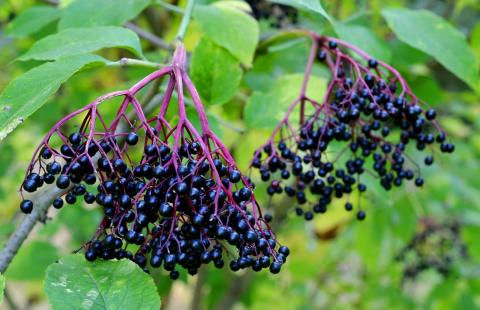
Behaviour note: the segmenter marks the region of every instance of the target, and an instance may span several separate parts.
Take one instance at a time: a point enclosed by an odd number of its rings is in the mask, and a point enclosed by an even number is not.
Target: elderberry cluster
[[[446,277],[453,271],[455,263],[459,260],[468,258],[468,250],[461,236],[461,225],[456,221],[441,224],[435,223],[430,219],[426,218],[421,221],[421,228],[419,232],[413,236],[412,240],[400,251],[396,257],[396,261],[403,264],[403,281],[408,280],[414,280],[424,271],[431,269],[435,270],[440,274]]]
[[[251,6],[253,13],[254,17],[259,20],[264,19],[269,22],[271,27],[276,28],[286,28],[291,26],[297,24],[298,20],[298,10],[290,6],[284,5],[277,3],[272,3],[268,1],[264,0],[247,0],[247,3]]]
[[[375,59],[370,58],[365,66],[341,51],[336,41],[320,42],[316,53],[318,61],[327,62],[332,71],[333,76],[324,99],[320,103],[305,95],[301,95],[294,105],[300,104],[300,125],[293,129],[287,115],[274,132],[271,139],[260,149],[255,152],[251,165],[259,171],[261,180],[268,183],[267,193],[270,195],[285,194],[296,199],[295,213],[310,221],[316,213],[324,213],[333,199],[346,198],[344,208],[351,212],[355,206],[353,193],[360,194],[367,190],[365,178],[372,177],[387,191],[411,180],[417,187],[424,184],[419,166],[409,154],[415,149],[420,152],[427,152],[423,159],[425,165],[432,165],[436,156],[435,143],[444,154],[454,152],[454,145],[446,141],[446,136],[435,121],[436,113],[435,109],[424,109],[399,76],[390,77],[385,75],[391,68],[381,68]],[[357,205],[356,219],[361,220],[366,218],[366,213]],[[398,84],[404,88],[399,92]]]
[[[87,261],[119,259],[130,259],[146,271],[163,266],[173,280],[179,277],[179,267],[186,269],[190,275],[195,275],[201,265],[211,263],[218,268],[223,268],[226,258],[232,271],[248,268],[258,271],[267,268],[274,274],[279,272],[289,253],[289,249],[278,244],[253,195],[253,183],[238,170],[233,159],[221,142],[210,130],[196,91],[187,76],[179,69],[184,57],[176,53],[174,60],[177,66],[168,67],[152,74],[139,82],[142,87],[151,80],[167,74],[171,79],[158,115],[148,120],[133,95],[142,88],[136,85],[126,92],[117,92],[110,96],[124,96],[123,102],[111,124],[107,124],[99,111],[100,100],[89,105],[73,116],[86,114],[79,131],[64,136],[62,128],[73,117],[68,116],[54,127],[38,150],[28,170],[21,192],[34,192],[45,184],[55,184],[61,194],[52,203],[57,210],[65,204],[75,204],[78,200],[101,206],[104,216],[93,238],[84,245]],[[168,122],[165,115],[174,90],[178,90],[178,97],[183,99],[182,84],[188,88],[201,119],[202,135],[186,117],[183,101],[179,99],[179,118],[173,125]],[[24,199],[20,207],[23,212],[30,213],[34,207],[32,200]],[[127,112],[130,108],[135,112],[133,117],[127,117]]]

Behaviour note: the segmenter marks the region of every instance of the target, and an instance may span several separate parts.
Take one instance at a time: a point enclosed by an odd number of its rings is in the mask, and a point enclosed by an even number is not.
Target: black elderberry
[[[84,180],[86,184],[90,185],[95,184],[96,180],[96,176],[93,174],[89,174],[85,176]]]
[[[42,151],[41,155],[43,159],[50,159],[52,156],[53,155],[52,151],[48,148],[44,148]]]
[[[73,133],[69,136],[69,140],[72,145],[79,145],[81,143],[82,137],[80,133],[76,132],[74,133]]]
[[[127,144],[132,145],[136,145],[138,142],[139,138],[137,134],[133,132],[132,132],[128,134],[125,141],[126,141]]]
[[[23,213],[28,214],[32,212],[33,208],[33,202],[30,200],[23,200],[20,205],[20,209]]]
[[[55,175],[61,172],[62,167],[61,166],[58,162],[50,162],[52,163],[48,163],[46,168],[48,173]]]
[[[327,57],[327,53],[323,50],[322,50],[318,53],[318,57],[319,61],[325,61]]]
[[[164,202],[160,204],[159,208],[159,212],[162,216],[167,217],[169,217],[173,215],[173,207],[168,203]]]
[[[277,262],[273,262],[270,266],[270,272],[273,274],[278,274],[280,272],[282,264]]]
[[[427,120],[431,120],[435,119],[436,115],[436,111],[433,109],[428,109],[425,113],[425,118],[426,116]]]
[[[114,199],[112,195],[105,195],[103,198],[103,200],[101,202],[102,205],[107,208],[113,207],[114,201]]]
[[[337,42],[333,41],[329,41],[328,44],[329,48],[332,49],[338,48],[336,47],[338,46]]]
[[[153,169],[153,173],[152,171],[154,177],[160,179],[164,178],[167,174],[167,171],[163,166],[159,165]]]
[[[52,204],[55,209],[61,209],[63,207],[64,203],[62,199],[63,198],[58,197],[56,198],[55,198]]]
[[[366,218],[366,213],[363,211],[358,211],[357,216],[356,216],[358,220],[362,221],[363,220]]]
[[[92,248],[88,249],[85,253],[85,256],[86,260],[90,261],[91,262],[95,261],[97,257],[95,250]]]
[[[167,266],[175,266],[175,265],[177,261],[176,256],[173,254],[167,254],[164,259],[164,265]]]
[[[76,202],[76,196],[74,194],[70,193],[68,193],[65,197],[65,201],[69,204],[75,204]]]
[[[417,177],[415,180],[415,185],[419,187],[423,185],[424,183],[424,179],[420,177]]]
[[[351,203],[347,202],[345,205],[345,209],[348,211],[354,210],[353,209],[353,205]]]
[[[231,170],[229,176],[229,178],[230,182],[234,183],[238,183],[240,181],[241,177],[241,173],[237,170]]]
[[[240,189],[239,194],[239,198],[243,201],[245,201],[251,198],[252,193],[250,189],[246,187],[244,187]]]
[[[37,182],[35,180],[31,179],[26,179],[23,184],[22,188],[28,192],[35,192],[37,189]]]
[[[183,195],[187,193],[188,189],[188,185],[185,182],[181,182],[176,185],[176,191],[179,195]]]
[[[108,142],[104,141],[103,140],[100,144],[100,146],[103,151],[103,152],[108,153],[111,151],[111,147]]]
[[[170,279],[174,280],[178,279],[180,275],[179,271],[175,270],[172,270],[169,275]]]
[[[127,166],[124,161],[120,159],[116,159],[113,163],[113,165],[114,169],[120,173],[122,173],[126,172],[127,168]]]
[[[43,175],[43,181],[47,184],[51,184],[55,182],[55,178],[54,175],[50,174],[51,173],[47,173]]]
[[[145,256],[141,254],[136,254],[134,258],[135,263],[137,263],[141,268],[142,266],[142,268],[146,266],[147,261]]]
[[[95,202],[95,195],[91,193],[86,193],[84,196],[84,200],[87,204],[91,204]]]
[[[57,179],[56,183],[57,187],[61,189],[65,189],[69,187],[70,183],[70,180],[68,176],[63,174],[57,178]]]
[[[434,161],[433,156],[427,156],[426,158],[425,156],[424,163],[427,165],[432,165],[432,164]]]

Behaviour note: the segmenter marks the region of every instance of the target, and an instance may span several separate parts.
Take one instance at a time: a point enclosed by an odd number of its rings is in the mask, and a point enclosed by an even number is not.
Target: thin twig
[[[24,218],[13,234],[9,238],[4,247],[0,253],[0,273],[4,273],[21,246],[38,221],[45,222],[48,209],[54,199],[63,195],[68,189],[59,189],[53,186],[41,193],[38,193],[33,199],[35,202],[35,207],[32,212],[24,217]]]
[[[156,35],[144,30],[136,25],[136,24],[129,22],[127,22],[123,25],[127,28],[131,30],[137,34],[142,38],[148,41],[157,47],[162,49],[169,50],[169,51],[173,49],[172,46],[165,41],[161,38],[157,36]]]
[[[202,301],[203,293],[203,289],[206,279],[207,268],[200,268],[196,278],[196,282],[190,307],[191,310],[199,310],[203,309],[201,302]]]
[[[135,66],[153,68],[158,68],[162,67],[162,65],[157,63],[135,59],[127,58],[121,58],[120,60],[116,61],[109,62],[105,65],[115,67],[131,66]]]
[[[10,309],[11,310],[16,310],[20,308],[17,306],[10,293],[10,291],[7,286],[6,288],[5,286],[4,293],[4,297],[7,304]]]
[[[188,0],[187,5],[182,18],[177,34],[176,39],[180,41],[182,41],[184,37],[190,21],[195,3],[195,0]]]
[[[160,0],[157,0],[152,3],[158,5],[168,10],[179,14],[183,14],[184,12],[184,10],[174,5],[164,1]]]

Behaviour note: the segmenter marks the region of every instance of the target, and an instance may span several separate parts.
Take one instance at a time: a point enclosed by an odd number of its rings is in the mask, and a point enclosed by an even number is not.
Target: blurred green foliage
[[[454,156],[437,157],[435,166],[422,170],[427,183],[421,190],[408,185],[387,194],[373,183],[368,184],[370,194],[362,199],[361,204],[368,212],[367,220],[359,223],[343,210],[342,201],[337,201],[330,212],[307,223],[295,216],[290,202],[276,201],[275,211],[282,210],[287,218],[277,227],[279,240],[290,247],[292,253],[282,273],[276,276],[265,273],[235,275],[227,271],[207,268],[196,278],[183,277],[173,284],[163,272],[152,273],[164,308],[189,307],[192,295],[195,302],[191,309],[223,309],[237,303],[251,309],[473,309],[480,307],[480,242],[476,239],[480,233],[480,103],[478,64],[480,60],[480,5],[479,1],[365,0],[323,1],[323,7],[318,0],[283,0],[278,2],[292,4],[298,9],[296,21],[287,26],[305,28],[344,39],[396,67],[405,77],[419,97],[438,110],[440,123],[457,147]],[[35,71],[25,72],[42,64],[35,61],[13,61],[29,50],[35,43],[63,28],[81,26],[119,26],[127,20],[169,42],[174,38],[181,16],[167,8],[162,1],[130,1],[132,6],[115,6],[115,1],[73,1],[60,1],[59,8],[54,8],[45,1],[17,0],[0,2],[0,90],[16,77],[33,76],[34,82],[20,84],[22,97],[8,98],[22,105],[18,116],[29,117],[0,143],[0,239],[3,244],[21,218],[17,214],[19,199],[17,192],[32,153],[42,137],[58,119],[109,91],[126,88],[153,70],[145,68],[123,68],[103,66],[107,61],[83,61],[84,57],[101,58],[97,56],[68,56],[63,68],[61,60],[44,65],[54,69],[34,75]],[[200,0],[184,41],[191,54],[191,73],[207,106],[212,127],[232,150],[241,168],[246,171],[252,152],[264,141],[272,127],[297,93],[308,53],[307,41],[294,37],[265,49],[256,49],[259,41],[283,30],[271,26],[277,17],[271,16],[257,21],[247,14],[249,8],[245,2]],[[47,266],[59,258],[77,249],[92,236],[101,215],[98,209],[78,203],[59,212],[51,210],[49,221],[35,230],[18,254],[6,274],[7,289],[15,291],[20,287],[28,287],[12,298],[21,305],[35,296],[35,302],[29,304],[32,309],[46,303],[41,286]],[[458,222],[460,241],[466,248],[466,255],[455,255],[424,242],[421,251],[453,257],[449,271],[444,275],[430,267],[414,277],[406,277],[407,262],[395,259],[415,236],[426,229],[425,222],[443,226]],[[121,42],[111,44],[99,44],[89,50],[111,61],[142,54],[135,43]],[[141,45],[147,60],[159,62],[167,61],[169,54],[142,38]],[[314,68],[313,96],[321,98],[328,72],[317,64]],[[260,183],[256,193],[262,205],[269,206],[265,189]],[[185,6],[186,1],[172,1],[172,5]],[[98,12],[97,18],[89,18],[92,9]],[[91,64],[89,69],[81,70],[84,64]],[[76,66],[70,60],[80,58]]]

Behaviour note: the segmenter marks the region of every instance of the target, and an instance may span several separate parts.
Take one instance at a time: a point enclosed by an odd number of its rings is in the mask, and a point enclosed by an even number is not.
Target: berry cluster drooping
[[[173,280],[179,277],[178,267],[183,267],[193,276],[200,266],[211,262],[218,268],[223,268],[225,258],[230,258],[229,266],[232,271],[247,268],[257,271],[268,267],[273,274],[279,272],[289,253],[288,247],[277,245],[276,238],[263,217],[253,194],[253,182],[241,174],[229,152],[210,128],[197,92],[185,71],[185,49],[179,44],[171,65],[151,74],[126,91],[115,92],[102,97],[78,111],[66,117],[53,127],[36,152],[28,170],[21,192],[34,192],[44,184],[53,184],[62,191],[52,205],[59,209],[65,204],[73,204],[81,198],[88,204],[98,203],[105,214],[92,240],[85,245],[85,256],[88,261],[126,258],[135,262],[147,272],[149,267],[157,268],[163,265]],[[163,77],[170,78],[158,114],[147,119],[135,95],[152,81]],[[188,91],[200,120],[201,130],[196,129],[186,115],[184,96],[184,86]],[[106,99],[121,98],[121,104],[115,117],[109,122],[101,112],[101,106],[107,105]],[[178,99],[178,114],[174,123],[167,121],[166,114],[175,91]],[[76,117],[83,117],[80,129],[66,134],[61,130]],[[35,206],[31,200],[23,199],[20,210],[29,214]],[[126,117],[130,113],[135,117]]]
[[[285,194],[296,199],[296,213],[310,221],[316,213],[324,213],[333,199],[346,197],[345,210],[350,211],[356,208],[356,217],[362,221],[367,215],[359,206],[360,198],[354,200],[353,193],[360,194],[367,190],[365,179],[374,177],[386,191],[412,180],[417,187],[424,183],[419,166],[409,154],[416,150],[427,153],[423,159],[425,165],[431,165],[437,155],[435,145],[438,144],[441,152],[450,153],[454,151],[454,145],[446,141],[446,136],[435,120],[436,110],[425,107],[413,93],[401,75],[392,67],[375,59],[348,43],[308,33],[313,42],[300,94],[290,107],[284,119],[278,124],[267,143],[255,152],[251,165],[259,170],[262,181],[269,183],[267,190],[269,195]],[[314,61],[326,63],[332,76],[323,99],[310,98],[306,93],[307,85]],[[292,120],[297,111],[300,115],[298,127]]]

